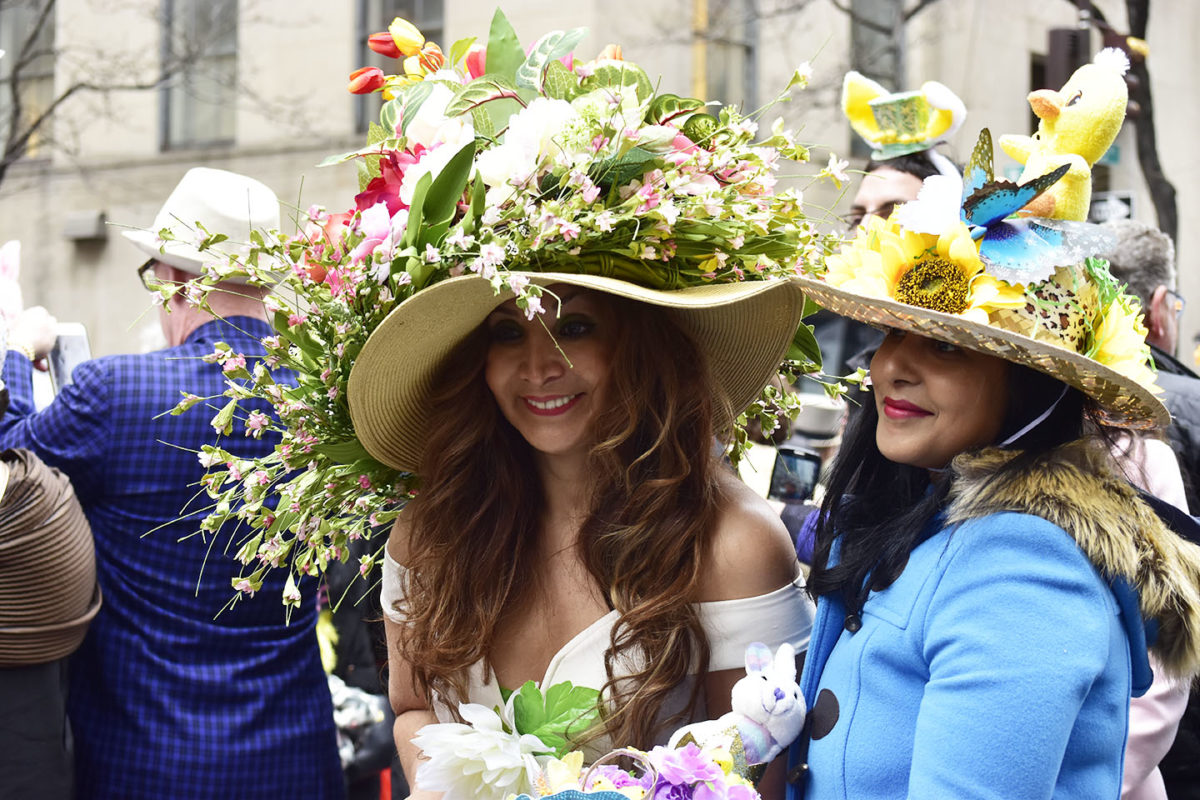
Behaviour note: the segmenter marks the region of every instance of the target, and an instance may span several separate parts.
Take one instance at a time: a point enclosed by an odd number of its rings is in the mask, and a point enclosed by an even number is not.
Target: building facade
[[[34,114],[79,83],[101,88],[72,91],[30,143],[29,152],[9,164],[0,179],[0,241],[21,240],[21,284],[27,304],[43,304],[61,319],[85,323],[96,355],[137,350],[152,342],[157,315],[134,275],[140,255],[119,234],[122,226],[145,227],[185,170],[200,164],[243,172],[273,187],[285,205],[285,220],[314,203],[345,211],[358,187],[354,165],[316,166],[326,155],[358,147],[379,102],[346,92],[348,73],[380,58],[365,49],[366,36],[399,15],[412,20],[446,49],[461,37],[485,39],[494,4],[479,0],[198,0],[1,0],[0,118],[9,119],[8,88],[19,83],[24,115]],[[1080,12],[1069,0],[938,0],[898,25],[895,0],[576,0],[508,0],[503,9],[526,44],[549,30],[581,26],[590,31],[576,52],[587,58],[612,41],[670,90],[758,108],[770,102],[801,61],[813,63],[811,87],[764,112],[763,125],[780,115],[814,145],[813,162],[790,174],[817,213],[835,227],[853,189],[808,185],[833,152],[862,164],[838,107],[842,75],[852,67],[887,82],[901,74],[904,89],[929,79],[944,82],[967,102],[968,120],[947,152],[961,162],[984,125],[995,134],[1029,132],[1033,123],[1025,95],[1044,81],[1049,29],[1077,26]],[[1200,127],[1200,109],[1190,77],[1199,71],[1200,5],[1155,2],[1147,37],[1160,160],[1178,192],[1180,270],[1183,295],[1200,298],[1200,276],[1189,264],[1200,252],[1200,232],[1186,223],[1200,199],[1192,131]],[[1140,220],[1156,221],[1136,157],[1132,125],[1127,123],[1096,186]],[[35,43],[40,53],[13,76],[26,34],[48,2],[51,10]],[[1096,2],[1114,28],[1127,29],[1124,2]],[[1183,348],[1200,326],[1198,314],[1184,318]],[[1011,174],[1016,165],[998,152],[999,170]],[[1102,45],[1096,34],[1089,38],[1092,53]]]

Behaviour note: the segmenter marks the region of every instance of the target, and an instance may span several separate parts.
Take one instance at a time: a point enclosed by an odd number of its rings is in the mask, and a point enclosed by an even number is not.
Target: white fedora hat
[[[276,229],[280,227],[279,202],[274,192],[260,181],[240,174],[214,168],[196,167],[187,172],[159,210],[151,229],[123,231],[123,235],[150,258],[185,271],[200,274],[205,264],[242,251],[250,240],[250,231],[257,229]],[[199,224],[211,234],[223,234],[229,237],[228,241],[202,251],[195,246],[204,235]],[[159,235],[164,228],[170,230],[173,238],[165,241]],[[245,279],[232,278],[237,283]]]

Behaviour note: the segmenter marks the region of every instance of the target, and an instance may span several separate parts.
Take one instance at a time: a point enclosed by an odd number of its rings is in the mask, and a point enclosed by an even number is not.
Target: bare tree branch
[[[889,34],[893,31],[890,26],[885,26],[869,18],[855,12],[849,4],[840,2],[837,0],[830,0],[831,5],[850,17],[853,23],[857,24],[880,33]]]
[[[923,10],[939,0],[920,0],[915,6],[908,10],[902,12],[902,20],[906,23]]]

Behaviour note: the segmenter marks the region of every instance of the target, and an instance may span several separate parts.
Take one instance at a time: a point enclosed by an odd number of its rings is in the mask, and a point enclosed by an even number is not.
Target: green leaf
[[[704,107],[704,102],[691,98],[684,98],[670,93],[657,96],[650,104],[646,114],[646,120],[647,124],[661,125],[678,117],[695,111]]]
[[[807,362],[813,365],[812,369],[805,371],[815,371],[820,369],[822,362],[821,351],[814,334],[814,327],[802,322],[797,329],[785,355],[785,359],[794,361]]]
[[[313,446],[313,450],[324,455],[337,463],[346,464],[352,464],[360,460],[372,458],[357,439],[352,439],[347,441],[335,443],[318,444]]]
[[[618,64],[606,64],[599,67],[589,76],[581,80],[581,88],[585,91],[600,89],[618,90],[628,88],[634,89],[639,102],[645,102],[653,96],[653,86],[645,71],[636,65],[629,62],[622,62]]]
[[[432,177],[430,173],[426,173],[420,177],[414,190],[405,232],[404,246],[415,246],[418,240],[419,233],[424,217],[424,201],[432,182]]]
[[[453,65],[456,64],[464,58],[476,41],[477,37],[472,36],[455,41],[452,45],[449,52],[449,64]]]
[[[493,17],[490,28],[486,56],[486,68],[490,74],[515,81],[517,70],[525,62],[525,54],[515,31],[501,10],[497,9]]]
[[[449,102],[444,112],[447,117],[453,117],[465,113],[492,101],[504,99],[514,99],[518,97],[518,89],[512,82],[489,73],[468,83],[459,89]]]
[[[374,122],[369,122],[367,141],[370,146],[385,141],[390,138],[391,134],[380,125]]]
[[[433,81],[422,81],[404,87],[394,99],[385,104],[384,110],[391,108],[393,114],[399,119],[392,121],[390,125],[385,122],[384,127],[389,130],[395,130],[403,134],[421,106],[428,98],[432,92],[435,85]],[[400,123],[396,128],[396,121]],[[381,111],[381,120],[384,115]]]
[[[570,53],[587,32],[585,28],[577,28],[569,31],[553,31],[546,34],[538,40],[522,64],[518,67],[515,75],[517,86],[541,92],[544,74],[548,64]]]
[[[557,60],[552,60],[547,66],[543,79],[543,91],[548,98],[570,101],[579,94],[579,79],[577,75]]]
[[[572,738],[582,734],[599,719],[599,691],[565,681],[551,686],[543,696],[533,681],[529,681],[521,687],[513,699],[514,719],[517,731],[521,734],[533,734],[548,746],[554,748],[555,757],[561,758],[572,749]]]
[[[631,181],[642,176],[648,170],[648,164],[658,159],[659,155],[639,147],[634,147],[616,159],[610,159],[600,164],[594,171],[593,180],[605,187],[626,185]]]
[[[475,144],[473,139],[455,154],[432,182],[422,204],[423,214],[423,229],[414,244],[420,249],[423,244],[439,245],[446,234],[457,210],[457,206],[463,195],[474,164]]]

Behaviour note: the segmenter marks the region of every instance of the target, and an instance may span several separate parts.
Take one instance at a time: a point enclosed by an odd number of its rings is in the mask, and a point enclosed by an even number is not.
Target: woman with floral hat
[[[990,186],[945,218],[939,235],[917,208],[870,221],[819,278],[800,280],[810,298],[838,314],[881,327],[887,335],[871,363],[872,398],[847,432],[829,483],[830,502],[821,513],[810,591],[818,600],[818,615],[801,685],[811,710],[807,735],[793,747],[792,795],[808,798],[998,797],[1118,798],[1130,696],[1144,693],[1151,682],[1147,645],[1170,673],[1186,677],[1200,670],[1200,550],[1166,529],[1112,461],[1108,444],[1113,428],[1163,426],[1169,417],[1156,397],[1138,310],[1097,259],[1064,260],[1065,252],[1023,238],[1040,221],[1007,221],[974,214],[986,197],[1008,190],[1018,208],[1034,190]],[[1085,238],[1085,228],[1061,227]]]

